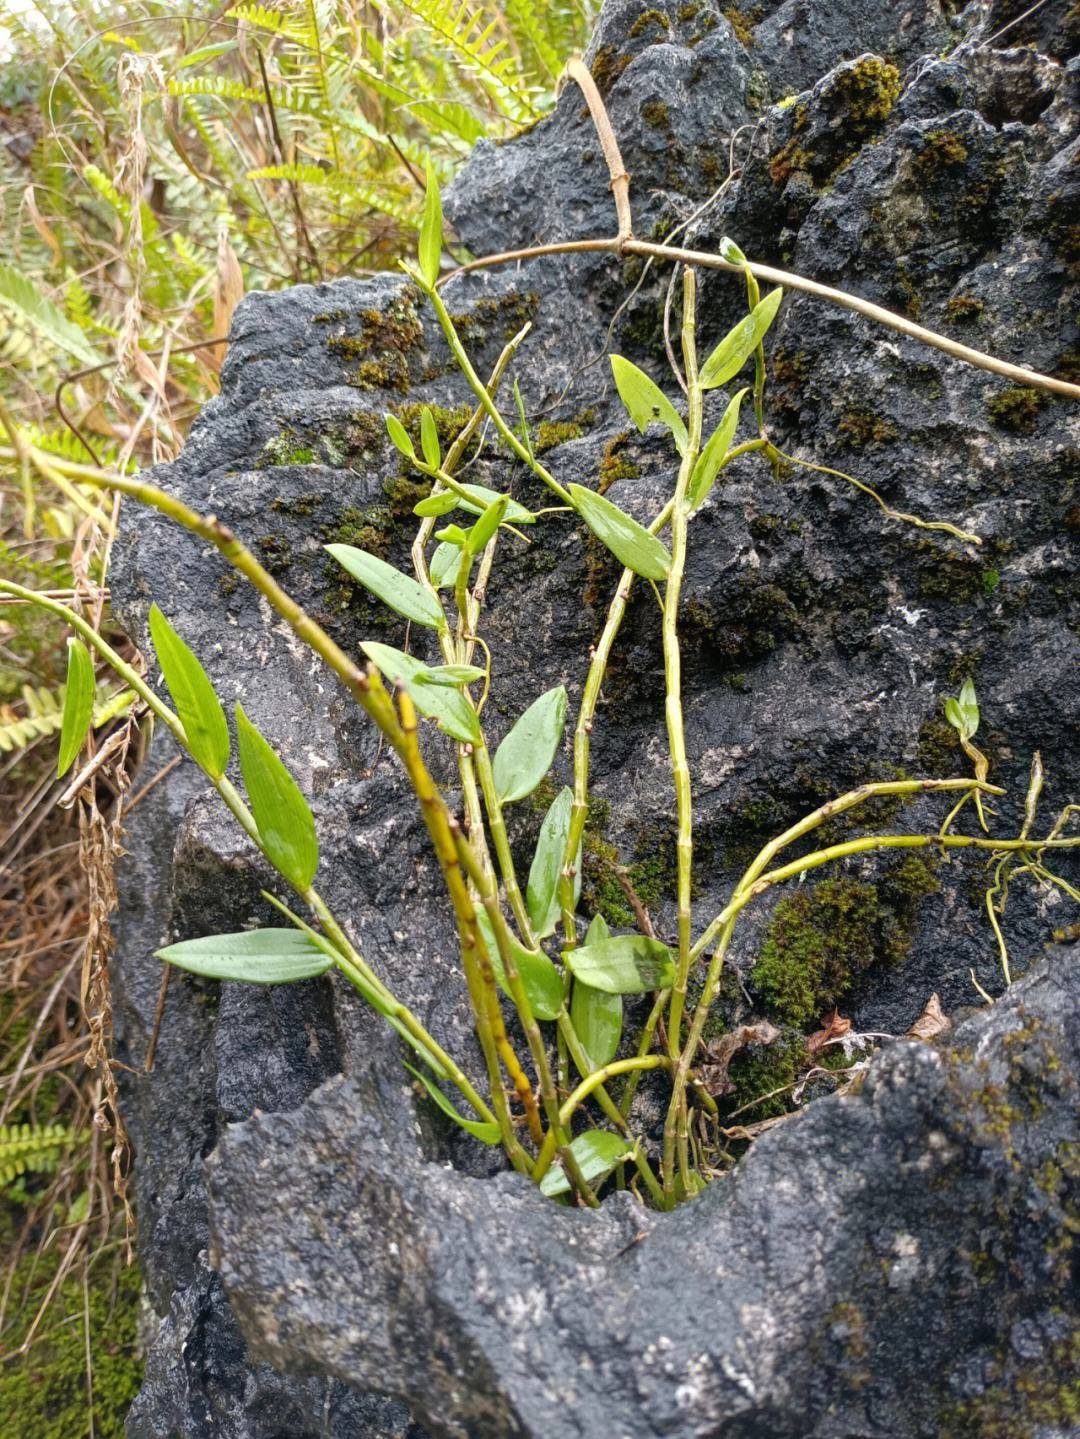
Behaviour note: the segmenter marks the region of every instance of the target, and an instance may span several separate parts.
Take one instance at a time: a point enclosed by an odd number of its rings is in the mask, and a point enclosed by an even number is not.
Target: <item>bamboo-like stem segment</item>
[[[633,239],[628,192],[629,179],[602,99],[597,90],[572,69],[571,74],[583,88],[608,167],[617,215],[618,233],[612,238],[555,242],[481,257],[441,278],[440,285],[467,271],[558,253],[585,252],[631,253],[701,267],[744,273],[761,280],[806,293],[851,310],[961,360],[1023,384],[1080,399],[1080,386],[1003,361],[925,329],[904,317],[865,300],[798,275],[743,259],[739,262],[723,260],[717,255]]]
[[[563,1104],[559,1113],[560,1120],[563,1125],[569,1124],[575,1110],[592,1094],[612,1079],[624,1073],[647,1070],[670,1066],[671,1062],[666,1056],[651,1055],[612,1061],[586,1076]],[[537,1158],[533,1171],[533,1177],[538,1183],[550,1166],[557,1152],[556,1146],[550,1132]],[[651,1182],[650,1188],[655,1187],[658,1194],[662,1192],[650,1170]]]
[[[537,942],[517,878],[501,805],[496,788],[491,759],[485,743],[474,747],[473,757],[488,818],[488,823],[507,898],[523,943],[530,949],[536,949]]]
[[[354,947],[318,891],[312,887],[298,892],[317,917],[337,956],[338,967],[369,1001],[373,994],[379,1003],[375,1006],[385,1012],[445,1071],[482,1119],[495,1117],[457,1064],[379,978]],[[144,702],[153,714],[170,730],[183,752],[190,754],[184,729],[179,719],[133,667],[129,665],[85,619],[62,604],[9,581],[0,581],[0,593],[7,593],[54,613],[76,630]],[[228,810],[254,845],[269,860],[253,817],[238,790],[225,775],[206,774]]]
[[[574,733],[573,785],[574,795],[568,836],[559,888],[565,947],[576,947],[573,891],[574,861],[583,839],[587,819],[591,736],[607,666],[627,609],[636,575],[632,569],[625,568],[621,574],[605,620],[603,631],[592,652]],[[742,443],[729,451],[720,467],[721,471],[734,460],[745,454],[762,450],[766,444],[760,438]],[[669,500],[648,528],[650,534],[659,535],[671,519],[673,502]]]
[[[521,1068],[503,1026],[493,976],[484,972],[486,959],[478,939],[474,908],[463,881],[448,826],[448,811],[421,758],[415,732],[415,713],[408,702],[414,729],[407,737],[383,685],[359,668],[287,592],[283,590],[235,535],[215,517],[204,517],[153,485],[129,477],[113,476],[89,482],[127,493],[165,514],[215,546],[255,587],[298,635],[342,680],[402,760],[418,798],[457,917],[465,967],[483,1048],[485,1024],[495,1052],[506,1066],[534,1130],[540,1127],[531,1087]],[[493,1101],[507,1153],[515,1167],[527,1167],[528,1159],[517,1140],[496,1059],[493,1076],[490,1055],[486,1053],[493,1090]]]
[[[867,300],[782,269],[750,261],[745,266],[726,261],[715,254],[616,236],[586,240],[555,242],[496,253],[472,261],[441,277],[441,287],[462,273],[555,254],[581,252],[639,255],[704,268],[740,273],[747,267],[758,280],[803,293],[846,309],[959,360],[1015,382],[1080,401],[1080,385],[1005,361],[933,332],[903,316]]]
[[[668,1052],[672,1062],[678,1059],[681,1047],[682,1022],[691,960],[692,924],[691,895],[693,843],[692,793],[682,708],[681,653],[678,635],[678,612],[686,561],[689,511],[686,494],[700,448],[702,423],[702,392],[698,379],[696,343],[696,275],[688,266],[683,277],[682,352],[688,401],[687,442],[679,469],[672,505],[671,528],[671,565],[665,585],[662,634],[665,678],[665,715],[676,805],[677,917],[678,951],[668,1017]],[[675,1153],[683,1095],[669,1107],[664,1131],[662,1173],[665,1201],[671,1206],[675,1193]],[[679,1152],[685,1159],[685,1145]],[[684,1179],[689,1166],[683,1165]],[[681,1130],[685,1134],[685,1115]]]
[[[483,1121],[496,1122],[494,1114],[453,1058],[439,1045],[414,1016],[370,970],[329,913],[319,896],[312,890],[303,895],[326,929],[329,941],[308,926],[275,896],[263,890],[265,898],[334,955],[335,963],[345,977],[373,1008],[388,1021],[403,1040],[420,1055],[439,1076],[453,1082]],[[333,934],[328,926],[328,916],[332,924]]]
[[[473,881],[480,889],[482,901],[498,947],[506,981],[519,1017],[536,1071],[549,1126],[548,1135],[541,1143],[551,1142],[552,1148],[558,1151],[569,1179],[586,1203],[595,1208],[598,1202],[569,1146],[569,1138],[560,1116],[558,1100],[545,1046],[514,957],[510,936],[500,908],[494,881],[480,871],[463,837],[458,831],[455,836],[462,865]]]
[[[110,517],[89,503],[71,482],[63,468],[53,462],[53,457],[28,441],[18,428],[4,400],[0,396],[0,426],[10,438],[12,454],[19,466],[28,520],[32,518],[34,507],[34,495],[30,472],[31,468],[53,485],[83,514],[110,536],[115,535],[115,527]]]
[[[696,344],[696,279],[692,268],[684,271],[682,348],[688,399],[688,439],[679,469],[672,505],[671,528],[671,566],[664,589],[663,644],[665,679],[665,713],[677,814],[677,904],[678,958],[668,1020],[668,1050],[672,1059],[677,1057],[681,1044],[681,1023],[689,973],[692,937],[691,930],[692,796],[682,708],[681,655],[678,633],[678,611],[686,562],[689,510],[686,494],[700,448],[702,419],[702,392],[698,382]]]
[[[418,273],[410,269],[408,273],[429,297],[454,358],[485,412],[490,418],[501,438],[514,454],[566,504],[572,506],[572,499],[569,493],[535,457],[506,423],[484,384],[475,370],[437,289],[427,284]]]
[[[1003,795],[1005,790],[975,779],[961,777],[945,779],[921,779],[868,783],[826,802],[770,841],[761,849],[738,883],[734,892],[737,896],[762,874],[778,853],[826,822],[876,797],[913,797],[922,793],[983,791],[990,794]],[[692,961],[698,959],[712,943],[722,929],[729,911],[730,904],[713,920],[695,943],[691,952]]]
[[[478,1036],[487,1068],[494,1109],[504,1147],[515,1168],[527,1173],[530,1167],[528,1157],[517,1138],[500,1067],[500,1059],[505,1063],[533,1128],[539,1124],[531,1089],[506,1035],[494,977],[477,922],[476,913],[461,866],[451,821],[420,755],[415,708],[405,688],[397,692],[403,740],[402,759],[412,781],[455,913],[466,981],[472,1003]]]
[[[214,516],[203,516],[156,486],[136,478],[95,471],[86,477],[86,483],[124,493],[158,511],[214,546],[232,566],[242,573],[305,644],[319,656],[343,682],[397,753],[401,754],[403,739],[389,696],[383,687],[373,685],[368,676],[273,578],[231,530]]]
[[[601,96],[591,73],[581,60],[574,58],[566,62],[565,71],[581,89],[586,100],[609,171],[610,183],[617,215],[619,238],[626,240],[632,236],[632,218],[629,197],[630,178],[622,158],[619,145]]]
[[[890,849],[915,849],[937,847],[952,849],[977,848],[997,853],[1008,852],[1036,853],[1044,845],[1073,848],[1080,845],[1080,840],[995,839],[991,837],[932,834],[871,836],[862,837],[819,850],[771,870],[767,866],[780,849],[824,822],[828,817],[863,801],[873,793],[912,793],[929,789],[1001,792],[998,788],[973,779],[960,780],[891,782],[885,785],[864,786],[820,808],[764,847],[741,880],[731,900],[702,937],[699,947],[713,935],[719,935],[688,1037],[673,1075],[672,1096],[668,1114],[669,1123],[674,1124],[711,1006],[714,1002],[724,961],[738,915],[753,899],[773,886],[834,861],[858,854]]]

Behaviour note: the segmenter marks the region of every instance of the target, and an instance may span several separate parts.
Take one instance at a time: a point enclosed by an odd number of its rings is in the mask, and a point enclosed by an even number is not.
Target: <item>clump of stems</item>
[[[426,663],[384,644],[365,643],[362,664],[344,651],[220,520],[199,514],[149,482],[44,456],[4,419],[22,464],[75,489],[112,489],[153,507],[217,549],[333,673],[375,726],[408,777],[439,867],[453,919],[484,1077],[445,1051],[350,940],[346,923],[314,885],[319,849],[311,811],[284,764],[238,708],[236,741],[246,796],[228,774],[233,745],[221,704],[198,660],[155,608],[150,630],[175,710],[79,615],[58,601],[3,581],[0,590],[63,616],[74,631],[62,752],[70,763],[86,724],[86,647],[117,673],[205,773],[235,820],[309,913],[306,920],[277,895],[266,896],[292,927],[178,942],[161,957],[201,975],[268,983],[311,977],[334,967],[395,1030],[420,1082],[448,1115],[481,1142],[501,1145],[509,1163],[548,1194],[595,1206],[605,1183],[630,1184],[643,1200],[665,1210],[698,1192],[712,1171],[709,1126],[720,1144],[717,1106],[698,1073],[724,966],[741,912],[768,890],[831,863],[884,850],[985,850],[993,874],[985,903],[1008,983],[1011,976],[1000,921],[1010,883],[1022,873],[1079,901],[1080,894],[1050,867],[1055,852],[1080,843],[1064,832],[1077,807],[1067,807],[1045,834],[1035,836],[1043,764],[1036,755],[1021,832],[1009,838],[990,835],[984,798],[1000,794],[973,739],[979,719],[973,688],[967,687],[947,712],[974,767],[974,775],[865,784],[824,804],[761,848],[722,908],[700,928],[693,904],[694,780],[684,726],[680,606],[694,517],[727,466],[744,456],[772,466],[783,457],[767,433],[765,337],[781,302],[780,288],[761,298],[756,267],[729,241],[721,247],[722,266],[738,271],[746,288],[748,315],[702,359],[697,338],[698,256],[682,254],[681,410],[650,377],[621,357],[611,359],[616,386],[634,423],[666,427],[674,448],[670,495],[645,527],[603,496],[561,480],[536,457],[522,406],[517,427],[505,418],[498,394],[528,330],[511,339],[486,381],[479,376],[440,293],[441,205],[431,179],[417,264],[407,272],[426,297],[474,401],[474,411],[444,454],[431,412],[421,414],[420,449],[392,416],[387,421],[391,441],[432,487],[419,505],[410,576],[349,545],[330,547],[337,560],[391,610],[432,634],[439,661]],[[590,808],[590,751],[604,679],[637,581],[647,581],[659,601],[665,691],[664,722],[676,821],[675,933],[669,945],[650,931],[612,936],[598,916],[586,927],[578,912],[582,850]],[[490,652],[481,634],[485,593],[499,549],[540,520],[563,524],[582,522],[623,566],[590,657],[573,727],[572,783],[549,808],[526,881],[517,873],[506,813],[547,779],[563,739],[568,696],[560,686],[535,698],[492,754],[483,715],[493,681]],[[957,801],[937,831],[864,835],[785,857],[823,825],[878,797],[906,800],[935,793]],[[483,430],[554,495],[543,515],[467,479],[470,447]],[[599,98],[576,72],[590,102],[612,172],[622,248],[633,243],[627,183]],[[453,741],[462,808],[454,812],[428,767],[426,718]],[[641,1075],[656,1072],[668,1088],[662,1135],[635,1132],[633,1099]],[[652,994],[651,1009],[634,1053],[621,1057],[623,995]],[[829,470],[872,496],[892,519],[979,543],[957,526],[895,511],[863,481]],[[733,395],[708,438],[703,423],[709,392],[730,386],[752,360],[753,380]],[[970,801],[980,821],[979,834],[957,834],[952,826]],[[754,433],[738,441],[742,401],[749,393]]]

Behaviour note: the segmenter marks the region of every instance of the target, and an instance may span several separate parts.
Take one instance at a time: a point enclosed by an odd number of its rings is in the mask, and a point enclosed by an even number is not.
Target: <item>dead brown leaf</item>
[[[224,335],[228,332],[234,310],[244,294],[244,282],[240,264],[229,240],[227,229],[222,225],[218,238],[217,266],[214,296],[214,335]],[[219,370],[224,358],[226,346],[224,342],[211,350],[212,364]]]
[[[753,1025],[745,1025],[733,1030],[702,1046],[701,1054],[704,1061],[697,1069],[697,1078],[706,1090],[716,1098],[732,1093],[734,1087],[729,1077],[728,1071],[731,1061],[740,1050],[751,1044],[770,1045],[780,1036],[780,1030],[765,1019]]]
[[[841,1037],[850,1032],[852,1025],[851,1020],[840,1015],[838,1011],[834,1009],[833,1013],[825,1020],[823,1028],[813,1034],[807,1039],[806,1048],[809,1054],[816,1054],[830,1041]]]
[[[938,995],[934,992],[927,1001],[921,1014],[908,1031],[906,1037],[927,1041],[951,1029],[951,1022],[944,1012]]]

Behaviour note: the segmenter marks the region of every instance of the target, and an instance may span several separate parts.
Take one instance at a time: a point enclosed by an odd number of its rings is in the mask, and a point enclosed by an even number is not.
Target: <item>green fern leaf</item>
[[[168,79],[167,88],[170,95],[176,97],[190,97],[207,96],[236,101],[240,100],[258,103],[262,103],[265,97],[263,89],[221,76],[199,76],[184,80]]]
[[[530,89],[513,54],[507,52],[506,39],[489,44],[498,20],[488,21],[482,9],[470,8],[468,0],[458,6],[451,0],[402,0],[403,7],[420,19],[449,50],[463,67],[477,78],[506,115],[518,124],[536,117]]]
[[[34,1127],[29,1124],[0,1125],[0,1185],[8,1185],[27,1172],[51,1174],[58,1168],[67,1150],[85,1140],[85,1134],[61,1123]]]

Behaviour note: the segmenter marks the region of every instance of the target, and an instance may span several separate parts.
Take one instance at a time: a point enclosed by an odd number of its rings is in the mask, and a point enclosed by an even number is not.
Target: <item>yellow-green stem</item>
[[[618,1075],[636,1070],[645,1070],[670,1066],[670,1061],[666,1056],[652,1055],[614,1061],[594,1071],[579,1084],[561,1107],[559,1118],[563,1125],[569,1124],[575,1110],[594,1092]],[[557,1148],[550,1131],[533,1167],[533,1178],[537,1183],[541,1180],[556,1156]],[[644,1180],[659,1203],[662,1197],[662,1190],[645,1158],[642,1154],[634,1159]]]
[[[510,936],[500,906],[493,878],[480,870],[463,837],[458,834],[458,852],[463,867],[477,886],[497,944],[506,982],[519,1017],[536,1071],[549,1129],[544,1143],[549,1142],[562,1158],[566,1174],[576,1190],[591,1208],[597,1205],[596,1198],[569,1146],[569,1137],[561,1120],[557,1096],[545,1046],[526,991],[517,968]]]
[[[506,423],[489,393],[473,366],[437,289],[428,285],[411,269],[410,274],[426,293],[432,304],[448,344],[456,362],[503,441],[517,457],[521,460],[566,504],[573,505],[571,495],[535,457]]]
[[[417,739],[416,711],[406,690],[402,689],[398,695],[403,740],[402,758],[417,795],[453,908],[458,928],[463,967],[481,1047],[487,1068],[493,1106],[506,1152],[514,1166],[524,1172],[530,1168],[528,1157],[518,1141],[499,1062],[505,1063],[529,1118],[535,1123],[535,1103],[506,1034],[494,978],[483,944],[474,906],[460,861],[454,831],[456,825],[449,815],[422,760]]]
[[[677,815],[676,849],[678,957],[668,1019],[668,1052],[675,1059],[681,1046],[681,1022],[688,982],[691,946],[692,795],[682,709],[681,654],[678,633],[678,612],[686,560],[689,511],[687,490],[700,447],[702,419],[702,392],[698,382],[696,344],[696,279],[693,269],[684,270],[682,348],[688,399],[687,442],[677,477],[671,516],[671,566],[664,590],[663,645],[665,681],[665,714]],[[665,1172],[665,1189],[671,1184],[673,1175]]]

